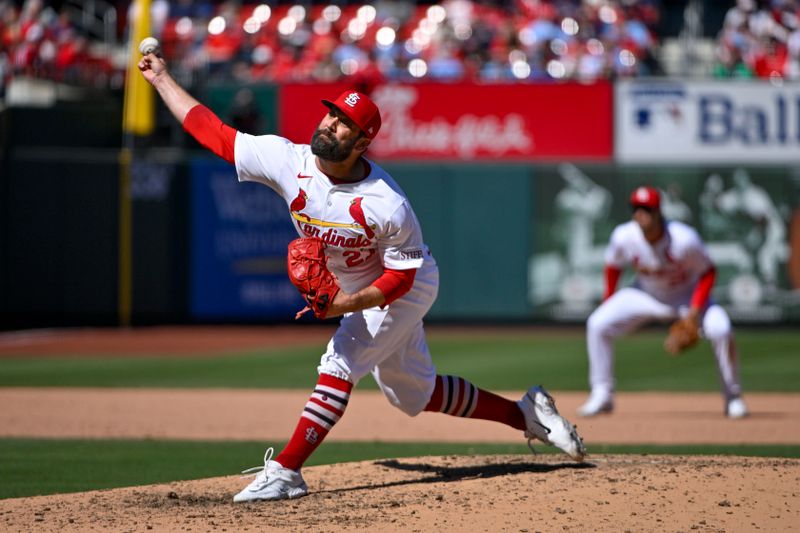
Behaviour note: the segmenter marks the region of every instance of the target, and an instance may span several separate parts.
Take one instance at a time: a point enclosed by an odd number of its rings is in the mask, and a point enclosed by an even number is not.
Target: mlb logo
[[[635,122],[638,127],[643,129],[649,127],[651,122],[651,113],[650,109],[646,108],[640,108],[635,111]]]

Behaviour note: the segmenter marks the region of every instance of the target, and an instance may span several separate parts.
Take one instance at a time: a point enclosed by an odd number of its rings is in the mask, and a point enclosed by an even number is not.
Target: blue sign
[[[219,160],[199,159],[192,163],[191,193],[192,233],[190,309],[194,318],[219,319],[229,318],[266,319],[287,319],[304,306],[304,301],[288,279],[286,271],[286,255],[288,243],[298,236],[290,219],[287,206],[281,197],[268,187],[252,182],[239,182],[234,167]]]

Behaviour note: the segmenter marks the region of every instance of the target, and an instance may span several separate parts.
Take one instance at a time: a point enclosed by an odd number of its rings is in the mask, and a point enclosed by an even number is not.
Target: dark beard
[[[324,137],[321,134],[321,130],[317,129],[314,133],[310,144],[312,153],[322,159],[334,162],[339,162],[343,161],[349,157],[353,149],[355,142],[355,138],[351,141],[343,143],[331,135]]]

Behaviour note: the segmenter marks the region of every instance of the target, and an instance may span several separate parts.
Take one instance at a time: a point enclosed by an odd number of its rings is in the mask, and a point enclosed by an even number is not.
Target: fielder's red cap
[[[328,107],[334,107],[338,109],[355,123],[362,131],[367,138],[371,139],[376,136],[381,126],[381,119],[379,110],[375,103],[366,95],[354,90],[345,90],[335,101],[322,100],[322,103]]]
[[[660,193],[656,188],[647,186],[642,186],[637,188],[631,193],[630,201],[631,207],[645,207],[649,209],[660,209]]]

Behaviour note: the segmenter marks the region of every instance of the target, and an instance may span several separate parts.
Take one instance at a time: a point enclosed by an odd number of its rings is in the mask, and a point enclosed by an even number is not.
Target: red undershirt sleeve
[[[237,130],[225,124],[208,108],[202,105],[196,105],[187,113],[182,125],[184,130],[191,135],[202,145],[231,164],[235,164],[234,153],[234,147]]]
[[[381,276],[371,284],[376,287],[384,294],[385,302],[382,307],[388,305],[408,292],[413,285],[416,269],[396,270],[386,268]]]
[[[609,298],[615,291],[622,272],[621,269],[607,265],[606,265],[604,270],[605,276],[605,281],[606,287],[605,292],[603,297],[603,301]]]
[[[692,295],[691,302],[691,308],[703,309],[708,302],[715,279],[716,275],[716,269],[712,266],[700,277]]]

